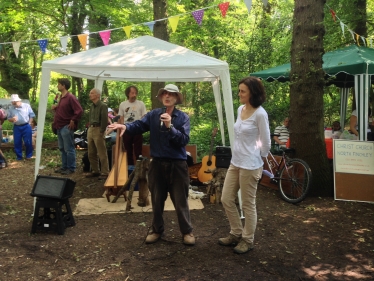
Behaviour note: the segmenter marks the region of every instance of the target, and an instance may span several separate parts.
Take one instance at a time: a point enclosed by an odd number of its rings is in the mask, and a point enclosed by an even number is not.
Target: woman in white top
[[[357,111],[355,108],[352,113],[350,119],[350,132],[354,134],[358,137],[359,133],[358,132],[358,124]],[[367,139],[368,141],[372,141],[373,139],[373,135],[371,131],[370,123],[373,125],[374,125],[374,120],[371,122],[369,121],[367,129]],[[368,111],[368,115],[369,119],[371,118],[371,109],[369,106]]]
[[[261,105],[265,101],[266,97],[265,91],[262,83],[257,77],[246,77],[239,82],[239,99],[242,104],[237,111],[238,116],[234,126],[235,138],[232,150],[232,157],[230,166],[227,172],[222,192],[222,196],[221,200],[226,212],[230,225],[231,230],[227,237],[219,239],[219,244],[225,246],[238,245],[234,248],[234,252],[241,254],[253,249],[253,241],[257,222],[256,199],[257,184],[261,177],[263,168],[263,157],[267,157],[271,145],[269,124],[267,113]],[[236,197],[240,188],[242,203],[242,207],[245,217],[245,226],[243,227],[235,202]]]

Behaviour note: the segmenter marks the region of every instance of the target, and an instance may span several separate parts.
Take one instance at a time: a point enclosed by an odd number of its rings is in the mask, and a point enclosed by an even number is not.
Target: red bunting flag
[[[223,18],[224,17],[225,17],[227,11],[229,7],[230,2],[229,4],[229,2],[224,2],[226,3],[220,3],[218,6],[221,12]]]
[[[109,30],[105,30],[107,31],[100,31],[99,34],[105,46],[108,45],[110,39],[111,31]]]
[[[330,12],[334,21],[335,23],[336,21],[336,16],[335,12],[331,9],[330,8]]]

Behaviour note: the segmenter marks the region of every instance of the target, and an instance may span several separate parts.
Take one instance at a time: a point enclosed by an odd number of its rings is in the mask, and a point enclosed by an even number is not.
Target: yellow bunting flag
[[[127,26],[123,27],[124,32],[125,31],[127,38],[131,38],[130,37],[132,26]]]
[[[87,44],[87,40],[88,34],[81,34],[77,36],[79,37],[78,38],[80,42],[83,49],[86,50]]]
[[[173,32],[175,32],[177,28],[180,16],[179,18],[179,16],[176,16],[168,18],[170,24]]]
[[[358,46],[360,46],[359,41],[359,35],[355,33],[356,37],[356,42]]]

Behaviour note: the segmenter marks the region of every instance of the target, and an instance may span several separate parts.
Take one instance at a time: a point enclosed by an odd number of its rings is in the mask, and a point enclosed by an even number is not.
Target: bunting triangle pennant
[[[218,6],[221,12],[223,18],[224,17],[226,16],[227,9],[228,11],[229,5],[231,3],[227,2],[224,2],[226,3],[220,3]]]
[[[344,23],[340,21],[340,25],[342,30],[343,36],[345,37],[344,31],[345,31]]]
[[[125,31],[127,38],[131,38],[130,37],[132,26],[127,26],[123,27],[124,32]]]
[[[78,35],[78,38],[80,42],[83,49],[86,50],[87,44],[87,39],[88,35],[86,34],[82,34]]]
[[[336,21],[336,16],[335,12],[331,9],[330,8],[330,12],[334,21],[335,23]]]
[[[244,0],[245,3],[248,10],[248,13],[250,13],[252,4],[252,0]]]
[[[202,22],[204,14],[204,9],[200,9],[202,10],[197,10],[192,12],[192,14],[197,24],[200,25],[202,24]]]
[[[108,45],[110,38],[111,32],[110,30],[106,30],[104,31],[100,31],[99,34],[105,46]]]
[[[148,27],[152,33],[153,31],[155,22],[153,21],[151,22],[144,23],[145,26],[149,26]]]
[[[48,43],[48,39],[39,39],[41,40],[37,40],[37,41],[42,52],[43,55],[46,51],[46,50]]]
[[[61,38],[60,36],[60,41],[62,50],[63,52],[67,52],[66,51],[68,40],[69,37],[67,36],[62,36]]]
[[[176,17],[172,17],[168,18],[169,22],[173,32],[175,32],[177,28],[179,20],[180,17],[178,16],[174,16]]]
[[[15,41],[17,42],[12,42],[13,48],[14,51],[17,58],[18,58],[20,45],[22,43],[19,41]]]
[[[358,46],[360,46],[359,41],[359,35],[358,34],[354,34],[356,35],[356,41]]]
[[[360,37],[364,44],[364,46],[366,46],[366,42],[365,37],[361,36]]]
[[[263,0],[263,3],[266,8],[268,4],[268,0]]]
[[[351,33],[353,40],[354,41],[355,41],[354,32],[353,31],[349,29],[350,34]]]

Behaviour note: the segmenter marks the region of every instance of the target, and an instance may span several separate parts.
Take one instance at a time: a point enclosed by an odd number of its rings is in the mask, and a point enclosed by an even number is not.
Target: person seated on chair
[[[289,129],[288,131],[289,123],[289,119],[287,116],[284,120],[283,125],[281,126],[276,127],[276,128],[273,134],[278,135],[273,137],[273,138],[277,145],[278,144],[280,148],[286,148],[286,145],[289,138]]]
[[[333,138],[339,138],[342,133],[342,129],[339,121],[334,121],[332,124],[332,132]]]

